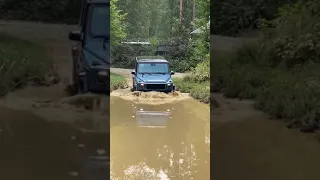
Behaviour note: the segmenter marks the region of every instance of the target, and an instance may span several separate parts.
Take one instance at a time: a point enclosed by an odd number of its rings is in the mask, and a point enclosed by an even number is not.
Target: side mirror
[[[171,71],[171,75],[174,75],[176,73],[173,71]]]
[[[136,74],[135,71],[132,71],[131,74],[134,75]]]
[[[81,32],[79,31],[71,31],[69,34],[69,39],[73,41],[81,41],[82,40],[81,36]]]

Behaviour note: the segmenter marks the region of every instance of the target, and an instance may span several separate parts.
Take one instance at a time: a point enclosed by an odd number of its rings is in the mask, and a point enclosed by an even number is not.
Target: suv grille
[[[149,90],[164,90],[166,87],[166,85],[164,84],[146,84],[146,89]]]

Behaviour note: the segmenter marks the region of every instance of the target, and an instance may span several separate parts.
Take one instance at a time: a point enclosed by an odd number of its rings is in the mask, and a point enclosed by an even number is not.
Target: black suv
[[[78,42],[72,47],[73,71],[72,69],[73,85],[75,86],[78,93],[92,92],[99,93],[110,93],[110,89],[109,79],[110,71],[110,0],[84,0],[78,27],[80,29],[70,32],[69,39]]]

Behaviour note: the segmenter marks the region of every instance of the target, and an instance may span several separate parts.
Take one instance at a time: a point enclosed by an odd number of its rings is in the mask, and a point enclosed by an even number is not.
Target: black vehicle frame
[[[78,30],[71,31],[69,34],[69,39],[76,42],[72,49],[72,82],[78,94],[79,93],[93,92],[96,93],[104,93],[109,94],[110,90],[110,15],[110,0],[84,0],[83,2],[82,9],[78,26]]]

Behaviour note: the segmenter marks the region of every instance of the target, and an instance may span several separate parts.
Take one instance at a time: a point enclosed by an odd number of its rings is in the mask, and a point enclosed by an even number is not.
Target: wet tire
[[[86,92],[84,91],[88,88],[85,87],[86,76],[81,76],[80,73],[82,69],[79,63],[75,57],[73,55],[73,84],[75,85],[73,85],[76,91],[76,94],[82,94]]]
[[[136,91],[136,89],[134,85],[134,81],[132,82],[132,86],[131,90],[132,92]]]

